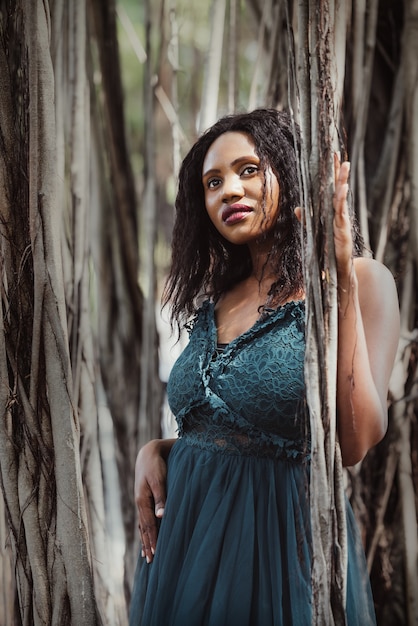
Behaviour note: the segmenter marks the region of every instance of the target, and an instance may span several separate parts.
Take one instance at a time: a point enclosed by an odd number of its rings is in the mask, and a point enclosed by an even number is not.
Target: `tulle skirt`
[[[306,461],[284,460],[234,455],[200,448],[181,439],[174,446],[169,456],[166,510],[161,524],[154,561],[149,565],[140,556],[135,578],[130,613],[130,626],[312,626],[311,571],[311,545],[308,485],[309,467]],[[375,624],[373,604],[365,560],[352,511],[347,501],[348,553],[347,626],[367,626]]]

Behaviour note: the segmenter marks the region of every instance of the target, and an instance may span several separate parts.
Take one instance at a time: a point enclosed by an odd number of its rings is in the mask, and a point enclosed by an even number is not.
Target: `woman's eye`
[[[242,172],[243,175],[251,175],[257,172],[258,172],[258,167],[254,165],[249,165],[245,167]]]
[[[218,180],[220,179],[209,179],[207,182],[207,187],[208,189],[212,189],[218,186],[220,181]]]

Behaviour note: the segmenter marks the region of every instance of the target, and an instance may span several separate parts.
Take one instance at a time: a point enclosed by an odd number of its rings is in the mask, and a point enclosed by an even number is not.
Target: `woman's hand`
[[[158,520],[163,517],[166,498],[166,459],[175,440],[152,440],[141,448],[137,456],[135,468],[135,501],[137,506],[139,519],[139,528],[142,546],[142,555],[150,563],[155,552],[158,532]]]
[[[333,200],[334,212],[334,242],[338,279],[344,282],[350,279],[352,269],[353,247],[351,224],[347,202],[347,196],[349,187],[348,182],[350,170],[350,162],[340,162],[339,154],[334,154],[334,168],[335,188]]]
[[[348,161],[341,163],[340,158],[338,154],[334,154],[334,183],[335,183],[333,200],[334,214],[334,242],[338,273],[342,278],[349,278],[352,268],[353,246],[351,224],[347,202],[347,196],[349,187],[348,182],[350,170],[350,164]],[[296,218],[302,223],[304,218],[302,207],[296,207],[294,211]]]

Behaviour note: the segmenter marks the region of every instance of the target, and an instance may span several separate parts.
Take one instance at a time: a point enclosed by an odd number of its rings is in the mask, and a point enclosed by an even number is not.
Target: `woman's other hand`
[[[139,528],[142,546],[142,556],[146,558],[147,562],[151,564],[156,547],[159,520],[163,517],[166,498],[166,476],[167,472],[166,461],[168,455],[175,440],[166,440],[159,439],[151,441],[142,447],[137,456],[135,467],[135,500],[138,510]]]

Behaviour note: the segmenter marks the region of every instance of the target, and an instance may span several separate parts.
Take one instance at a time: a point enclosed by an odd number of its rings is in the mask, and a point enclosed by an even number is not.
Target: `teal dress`
[[[304,403],[304,301],[290,302],[274,310],[266,310],[252,328],[222,348],[218,347],[213,303],[206,301],[190,328],[190,342],[174,365],[168,384],[169,403],[178,423],[179,436],[168,458],[167,501],[153,562],[149,565],[140,556],[135,577],[130,614],[130,626],[312,626],[311,581],[311,548],[309,490],[309,426]],[[347,501],[348,551],[347,626],[368,626],[376,623],[364,556],[351,508]]]

